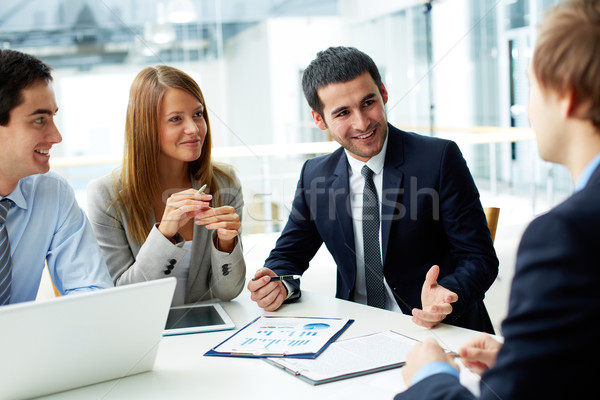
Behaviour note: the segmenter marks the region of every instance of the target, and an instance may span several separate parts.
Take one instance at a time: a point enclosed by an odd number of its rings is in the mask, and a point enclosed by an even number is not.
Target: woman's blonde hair
[[[212,137],[207,107],[200,87],[189,75],[171,66],[160,65],[155,67],[147,67],[138,73],[131,86],[126,117],[124,153],[121,176],[121,189],[115,187],[117,195],[116,202],[119,207],[126,212],[130,234],[138,242],[143,243],[150,231],[154,200],[160,195],[158,160],[160,155],[159,122],[161,106],[167,88],[177,88],[185,91],[199,100],[203,107],[203,116],[207,126],[207,130],[200,157],[189,163],[189,170],[194,179],[208,185],[205,192],[213,194],[212,206],[220,206],[220,199],[216,177],[217,174],[233,182],[232,177],[222,169],[213,164],[211,155]]]

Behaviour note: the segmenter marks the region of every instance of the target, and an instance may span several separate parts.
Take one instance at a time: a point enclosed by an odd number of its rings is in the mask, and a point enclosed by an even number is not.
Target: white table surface
[[[315,386],[311,385],[260,359],[225,357],[204,357],[204,353],[233,334],[234,330],[166,337],[161,341],[154,369],[149,372],[97,384],[44,397],[44,399],[145,399],[276,399],[391,399],[394,394],[404,389],[400,369],[396,369]],[[276,313],[266,313],[250,300],[248,291],[244,290],[234,301],[222,303],[238,329],[260,315],[351,318],[356,321],[340,336],[339,340],[388,330],[392,330],[420,340],[433,336],[440,344],[455,351],[478,332],[442,324],[434,329],[430,330],[415,325],[408,316],[337,299],[320,294],[303,291],[300,301],[282,306]],[[461,379],[476,388],[476,378],[467,371],[461,373]]]

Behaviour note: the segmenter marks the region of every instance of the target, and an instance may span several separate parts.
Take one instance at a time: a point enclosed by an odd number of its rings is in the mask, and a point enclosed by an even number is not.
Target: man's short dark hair
[[[41,79],[48,83],[52,81],[51,72],[52,68],[34,56],[13,50],[4,50],[0,49],[0,125],[5,126],[9,123],[10,113],[14,108],[20,105],[23,101],[22,90],[28,87],[35,82]]]
[[[308,103],[312,110],[313,110],[323,117],[323,105],[318,96],[317,90],[332,83],[347,82],[359,76],[368,71],[381,93],[381,77],[377,67],[373,60],[366,54],[353,47],[339,47],[331,47],[317,53],[317,57],[310,63],[303,73],[302,82],[303,90]]]

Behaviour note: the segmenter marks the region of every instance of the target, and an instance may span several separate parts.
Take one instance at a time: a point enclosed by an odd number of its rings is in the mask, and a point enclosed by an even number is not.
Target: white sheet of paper
[[[288,369],[317,382],[333,378],[376,369],[405,362],[408,353],[418,341],[392,331],[385,331],[375,334],[334,342],[316,359],[269,359],[272,361]]]

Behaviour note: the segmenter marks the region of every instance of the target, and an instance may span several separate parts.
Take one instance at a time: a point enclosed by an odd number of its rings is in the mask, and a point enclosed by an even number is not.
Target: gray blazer
[[[157,228],[155,218],[152,214],[153,227],[144,243],[139,243],[130,237],[125,213],[112,203],[115,199],[113,179],[117,182],[117,187],[121,188],[120,167],[111,173],[90,182],[87,188],[88,216],[112,277],[116,285],[122,285],[167,277],[170,273],[168,267],[172,265],[176,268],[178,263],[184,256],[187,250],[183,249],[184,239],[179,233],[174,237],[176,244],[167,239]],[[185,301],[191,303],[216,298],[226,301],[233,299],[242,291],[245,281],[246,268],[242,250],[241,235],[238,235],[236,246],[231,254],[218,251],[214,244],[215,231],[209,231],[203,226],[194,225],[192,249]],[[235,180],[235,184],[224,178],[218,179],[222,204],[234,207],[238,215],[242,218],[243,199],[241,186],[237,177],[232,171],[228,171]],[[201,184],[197,181],[193,181],[193,187],[197,189]]]

